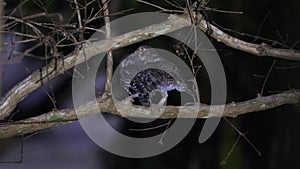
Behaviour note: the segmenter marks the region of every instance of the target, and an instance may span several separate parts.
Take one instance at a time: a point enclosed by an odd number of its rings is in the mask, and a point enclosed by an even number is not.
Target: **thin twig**
[[[266,15],[264,17],[259,27],[258,28],[258,29],[255,36],[254,35],[255,39],[251,42],[255,42],[260,36],[259,35],[261,32],[261,30],[263,26],[270,14],[270,11],[268,11]]]
[[[147,131],[156,129],[161,128],[165,126],[169,126],[170,124],[170,119],[168,122],[163,124],[157,125],[153,127],[142,128],[138,129],[137,128],[129,129],[129,131]]]
[[[186,6],[188,13],[189,16],[192,24],[194,24],[195,23],[194,18],[194,16],[192,16],[191,8],[190,7],[189,0],[185,0],[186,4]]]
[[[183,13],[183,11],[181,10],[170,10],[159,6],[152,3],[147,2],[142,0],[137,0],[137,2],[144,3],[145,4],[156,8],[159,9],[164,12],[179,13]]]
[[[74,0],[75,6],[76,6],[77,20],[78,18],[79,29],[82,29],[82,21],[79,7],[78,6],[77,0]]]
[[[239,135],[245,139],[252,148],[256,151],[259,156],[262,156],[261,152],[257,149],[255,145],[245,136],[245,133],[243,133],[237,128],[236,127],[236,126],[231,123],[225,116],[224,118],[229,125],[237,132],[238,132]]]
[[[206,6],[202,6],[202,8],[208,11],[219,12],[219,13],[234,14],[239,14],[239,15],[243,14],[243,11],[237,11],[223,10],[215,8],[211,8]]]
[[[220,161],[220,165],[225,165],[226,164],[228,159],[233,152],[239,141],[241,137],[241,136],[240,134],[232,146],[230,150],[226,155],[225,157],[222,161],[221,163]]]
[[[18,22],[28,26],[29,27],[35,32],[38,37],[42,37],[43,35],[43,33],[36,27],[32,24],[24,20],[11,16],[2,16],[2,18],[6,19],[15,20],[13,21]],[[8,25],[3,25],[5,26],[1,26],[1,27],[5,27]],[[12,22],[8,24],[14,23]]]
[[[163,146],[163,140],[171,124],[172,120],[171,118],[169,121],[170,122],[168,122],[165,130],[162,134],[161,138],[159,139],[158,144],[161,146]]]
[[[270,76],[273,69],[276,64],[276,61],[278,60],[274,59],[271,66],[270,67],[268,71],[266,76],[265,76],[263,84],[261,88],[260,94],[262,97],[264,92],[265,86]]]
[[[113,59],[112,50],[109,50],[107,53],[107,64],[106,75],[107,73],[106,80],[105,91],[109,92],[111,91],[113,71]],[[108,6],[109,0],[102,0],[103,7],[104,19],[105,25],[106,39],[111,39],[111,30],[110,26],[109,9],[109,4]]]

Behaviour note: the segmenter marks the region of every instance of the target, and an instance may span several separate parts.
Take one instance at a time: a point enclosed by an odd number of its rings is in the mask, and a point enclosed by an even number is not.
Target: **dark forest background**
[[[291,105],[286,105],[274,109],[240,116],[234,119],[229,119],[239,130],[246,134],[246,136],[263,155],[259,156],[252,146],[242,138],[238,142],[232,153],[226,158],[232,147],[240,136],[226,121],[222,120],[213,136],[203,144],[198,144],[198,137],[205,119],[199,119],[185,139],[175,147],[166,153],[153,157],[142,159],[133,159],[116,156],[107,152],[100,148],[90,140],[81,128],[78,122],[58,127],[35,134],[24,140],[20,137],[11,138],[0,141],[0,161],[19,161],[22,155],[22,162],[8,163],[0,163],[0,169],[21,169],[50,168],[64,169],[71,168],[75,169],[116,168],[139,168],[194,169],[198,168],[265,169],[300,168],[298,161],[298,154],[300,150],[299,122],[300,118],[299,106]],[[299,19],[300,1],[294,0],[283,1],[277,0],[229,0],[225,1],[219,0],[212,0],[208,2],[208,7],[237,11],[243,11],[243,15],[222,13],[211,11],[205,11],[210,21],[232,35],[250,42],[261,43],[266,41],[245,35],[249,34],[273,40],[295,49],[300,49],[300,45],[296,43],[300,37],[299,31],[300,27]],[[260,93],[266,76],[274,62],[274,58],[268,57],[259,57],[227,47],[210,38],[217,50],[223,63],[227,79],[227,103],[249,100],[256,97]],[[66,108],[72,106],[71,88],[71,76],[67,73],[56,78],[33,93],[26,99],[20,103],[16,109],[15,120],[36,115],[52,110],[54,106],[45,91],[55,96],[57,108]],[[263,94],[266,95],[291,89],[300,89],[300,66],[298,62],[277,59],[265,85]],[[1,79],[2,94],[29,74],[25,68],[35,70],[45,64],[43,60],[29,57],[25,57],[21,62],[7,65],[2,67],[3,73]],[[111,20],[133,13],[155,11],[156,8],[130,0],[112,0],[109,5],[110,13],[113,14],[121,10],[132,9],[124,13],[111,16]],[[140,45],[145,45],[174,50],[166,37],[159,37],[113,51],[115,64],[119,63],[121,58],[131,53]],[[107,119],[121,131],[129,135],[142,136],[151,135],[156,132],[162,132],[164,128],[153,131],[135,132],[127,130],[138,126],[118,116],[106,115]],[[48,1],[41,1],[51,13],[60,13],[63,17],[63,21],[67,21],[74,10],[70,7],[70,1]],[[208,103],[210,99],[210,88],[205,69],[201,69],[197,78],[199,85],[201,101]],[[29,0],[18,15],[26,15],[40,12],[42,8]],[[23,1],[7,1],[3,12],[9,12]],[[163,1],[147,1],[169,9],[175,8]],[[104,80],[103,68],[98,88],[100,92],[104,90]],[[104,22],[94,22],[93,27],[103,27]],[[24,50],[33,44],[18,46],[20,51]],[[92,30],[84,35],[86,39],[93,34]],[[166,120],[158,120],[154,123],[160,124],[167,122]],[[69,53],[72,49],[66,48],[64,52]],[[177,0],[184,7],[185,2]],[[178,99],[170,98],[171,103]],[[279,44],[271,43],[271,45],[280,46]],[[103,137],[111,137],[109,133]],[[1,57],[6,57],[4,53]],[[225,159],[226,164],[222,163]]]

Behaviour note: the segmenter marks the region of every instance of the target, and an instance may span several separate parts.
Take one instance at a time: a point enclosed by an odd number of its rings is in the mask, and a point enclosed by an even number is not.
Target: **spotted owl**
[[[137,50],[125,58],[120,64],[121,67],[120,72],[120,76],[121,84],[128,93],[129,98],[133,99],[136,98],[138,99],[142,106],[149,107],[151,104],[151,95],[153,90],[158,90],[162,96],[162,98],[158,104],[162,105],[166,102],[168,95],[167,91],[176,90],[180,92],[188,90],[186,83],[183,79],[183,76],[177,66],[172,63],[164,58],[160,56],[156,50],[148,46],[140,46]]]

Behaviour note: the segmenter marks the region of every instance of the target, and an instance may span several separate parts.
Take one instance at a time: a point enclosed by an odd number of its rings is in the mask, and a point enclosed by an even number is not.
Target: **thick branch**
[[[202,19],[198,26],[203,32],[207,31],[207,25],[210,25],[210,29],[212,30],[210,36],[217,40],[219,42],[223,43],[228,46],[232,48],[240,50],[257,56],[269,56],[277,58],[291,60],[295,60],[300,61],[300,51],[298,50],[286,49],[278,48],[274,48],[264,43],[260,44],[257,44],[244,41],[228,34],[224,32],[217,27],[207,22],[206,20]],[[202,15],[200,15],[199,18],[202,18]]]
[[[164,112],[160,116],[161,119],[172,118],[176,118],[181,110],[181,118],[193,118],[194,116],[191,112],[198,110],[197,118],[218,117],[222,116],[227,117],[236,117],[240,115],[270,109],[286,104],[300,104],[300,91],[289,91],[283,93],[262,97],[258,97],[254,99],[237,103],[230,103],[225,105],[224,113],[219,115],[219,111],[223,106],[215,105],[211,106],[202,104],[200,106],[167,106]],[[0,138],[5,138],[34,132],[68,123],[78,119],[74,109],[66,109],[64,110],[55,110],[39,116],[15,122],[5,122],[0,125]],[[150,112],[142,107],[140,106],[129,106],[128,103],[123,103],[123,101],[114,103],[110,95],[104,94],[103,96],[97,99],[97,103],[93,102],[90,102],[77,108],[84,111],[77,111],[82,113],[77,115],[80,117],[85,117],[94,114],[99,113],[99,111],[118,115],[124,117],[151,118],[158,116],[157,112]],[[119,110],[116,109],[115,104],[119,104]]]

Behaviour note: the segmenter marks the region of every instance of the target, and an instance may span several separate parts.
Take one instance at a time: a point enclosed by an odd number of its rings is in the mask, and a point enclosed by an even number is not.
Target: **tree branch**
[[[258,44],[247,42],[243,40],[239,39],[224,32],[217,27],[208,22],[204,19],[202,19],[199,24],[198,26],[203,32],[207,31],[207,26],[208,24],[211,30],[212,30],[210,36],[217,40],[217,41],[222,43],[232,48],[239,50],[258,56],[269,56],[282,59],[300,61],[300,51],[298,50],[288,49],[278,48],[274,48],[264,43],[260,44]],[[199,18],[203,18],[203,17],[200,13],[197,17]]]
[[[152,112],[140,106],[130,106],[126,103],[122,101],[113,101],[110,95],[106,93],[97,99],[97,103],[91,101],[79,107],[81,114],[77,114],[80,118],[99,113],[99,111],[113,114],[125,117],[147,118],[151,118],[159,116],[160,119],[176,118],[181,110],[180,118],[192,118],[195,116],[191,113],[198,109],[197,118],[219,117],[221,116],[234,118],[240,115],[246,114],[248,113],[271,109],[286,104],[300,104],[300,91],[289,91],[264,97],[260,97],[242,102],[236,103],[229,103],[225,105],[224,114],[219,114],[221,108],[223,107],[219,105],[213,105],[211,106],[203,104],[199,106],[166,106],[165,110],[161,115],[156,112]],[[22,135],[35,132],[57,126],[63,125],[71,122],[77,120],[77,116],[74,109],[67,109],[63,110],[54,110],[45,114],[23,120],[14,122],[6,122],[0,123],[0,138],[6,138],[18,135]],[[114,105],[118,103],[118,110]]]

